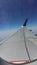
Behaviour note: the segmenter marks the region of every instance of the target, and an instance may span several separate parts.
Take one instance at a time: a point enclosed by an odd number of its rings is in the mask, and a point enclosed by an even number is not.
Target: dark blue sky
[[[24,22],[24,21],[26,18],[27,16],[29,20],[29,21],[27,25],[28,27],[33,26],[37,26],[37,0],[0,0],[0,30],[9,29],[13,28],[17,28],[21,26]]]

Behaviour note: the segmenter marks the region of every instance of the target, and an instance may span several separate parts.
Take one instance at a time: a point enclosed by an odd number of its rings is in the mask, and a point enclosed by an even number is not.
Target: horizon
[[[31,29],[34,34],[37,34],[37,0],[0,0],[0,38],[3,37],[4,37],[4,33],[6,32],[6,34],[13,32],[11,31],[15,32],[15,30],[19,29],[23,24],[26,18],[28,18],[28,22],[26,27],[29,29]],[[10,32],[7,32],[8,31]]]

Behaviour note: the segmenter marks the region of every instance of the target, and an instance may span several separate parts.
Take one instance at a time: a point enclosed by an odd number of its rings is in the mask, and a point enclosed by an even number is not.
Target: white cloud
[[[37,33],[37,26],[33,26],[28,28],[32,30],[32,33],[33,31],[36,35]]]

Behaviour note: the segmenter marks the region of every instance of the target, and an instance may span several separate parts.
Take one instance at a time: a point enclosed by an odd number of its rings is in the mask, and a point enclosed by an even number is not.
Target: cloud
[[[37,34],[37,26],[33,26],[28,28],[31,30],[33,30],[31,31],[35,33],[33,34]]]

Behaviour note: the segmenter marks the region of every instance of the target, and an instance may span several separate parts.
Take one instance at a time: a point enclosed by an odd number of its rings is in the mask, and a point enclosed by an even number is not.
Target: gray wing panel
[[[6,41],[0,46],[0,57],[1,57],[6,60],[8,61],[17,60],[28,60],[27,52],[26,52],[24,40],[23,34],[23,30],[21,29],[20,28],[18,32],[17,30],[17,33]]]
[[[36,59],[37,57],[37,39],[34,39],[37,37],[35,35],[30,32],[30,31],[25,28],[24,29],[25,35],[25,39],[27,47],[31,60]]]

